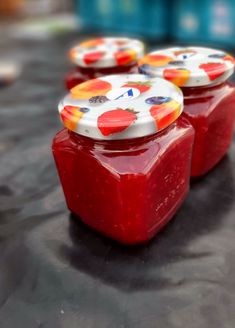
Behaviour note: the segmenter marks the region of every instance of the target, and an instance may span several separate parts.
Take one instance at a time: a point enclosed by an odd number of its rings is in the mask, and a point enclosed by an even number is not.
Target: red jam
[[[123,74],[138,73],[138,59],[143,55],[144,47],[141,41],[128,38],[107,37],[103,37],[82,42],[70,50],[69,55],[70,59],[75,65],[75,69],[68,73],[65,79],[65,83],[68,90],[70,90],[78,84],[91,79],[113,74]]]
[[[202,87],[191,88],[193,87],[182,88],[184,96],[184,115],[195,129],[195,141],[193,150],[191,175],[195,177],[203,175],[213,168],[223,157],[226,153],[232,141],[235,113],[235,88],[228,81],[216,86]]]
[[[191,151],[194,133],[192,128],[184,119],[180,118],[166,129],[152,136],[129,140],[96,141],[90,138],[84,137],[64,129],[55,136],[53,143],[53,152],[68,207],[71,211],[79,216],[81,220],[95,229],[112,238],[126,244],[132,244],[141,243],[149,240],[171,219],[184,200],[188,191],[191,160]]]
[[[189,47],[191,48],[170,48],[152,52],[141,59],[139,65],[139,70],[147,75],[161,77],[181,87],[184,95],[184,115],[195,129],[195,139],[192,160],[192,165],[191,176],[194,177],[202,176],[211,170],[222,158],[226,153],[232,141],[235,113],[235,87],[227,79],[233,74],[235,61],[232,56],[221,51],[207,48]]]
[[[68,90],[70,90],[78,84],[88,80],[102,76],[114,74],[129,74],[138,73],[138,66],[136,62],[134,62],[134,63],[126,65],[120,66],[116,66],[105,68],[93,68],[81,67],[77,66],[74,70],[67,74],[66,78],[65,79],[65,83]]]
[[[59,104],[59,108],[61,119],[66,128],[57,133],[53,141],[52,149],[68,208],[87,224],[105,235],[125,244],[131,244],[142,243],[152,238],[174,215],[184,200],[188,192],[194,131],[192,127],[185,118],[179,117],[183,109],[183,96],[181,91],[172,84],[161,79],[148,79],[145,75],[135,74],[127,75],[112,75],[87,81],[76,86]]]

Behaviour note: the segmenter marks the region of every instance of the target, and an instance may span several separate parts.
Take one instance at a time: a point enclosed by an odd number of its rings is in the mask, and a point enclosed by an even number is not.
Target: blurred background
[[[15,26],[15,34],[26,32],[31,35],[34,33],[41,36],[47,32],[61,32],[72,28],[73,27],[85,31],[93,31],[105,33],[125,33],[146,38],[154,41],[161,40],[181,41],[190,43],[199,42],[214,44],[218,46],[234,46],[235,40],[235,4],[233,0],[123,0],[21,0],[1,0],[0,5],[0,10],[1,24],[6,24],[9,20],[13,21],[24,22],[24,26],[21,24],[20,28]]]
[[[99,34],[108,35],[124,35],[138,37],[148,44],[152,48],[175,44],[184,44],[205,45],[224,49],[232,52],[235,47],[235,0],[114,0],[6,0],[0,0],[0,29],[1,33],[0,44],[0,84],[3,85],[17,77],[25,64],[35,57],[35,49],[29,49],[33,45],[37,46],[43,42],[45,47],[49,47],[49,40],[60,42],[61,64],[67,69],[68,62],[66,55],[68,48],[81,39]],[[25,41],[29,47],[25,49]],[[46,56],[41,51],[41,57]]]
[[[110,30],[126,33],[127,32],[145,37],[155,41],[160,40],[183,41],[192,43],[197,42],[213,43],[218,46],[225,44],[229,46],[233,46],[235,41],[235,2],[232,0],[139,0],[90,0],[88,5],[86,0],[78,0],[75,8],[76,12],[84,27],[97,29],[105,31]]]
[[[71,65],[67,57],[67,50],[80,40],[96,35],[124,35],[138,37],[148,44],[147,50],[177,44],[208,45],[235,53],[235,0],[0,0],[0,268],[0,328],[22,327],[26,328],[67,327],[116,327],[115,322],[120,323],[120,327],[144,327],[145,322],[151,321],[153,327],[158,323],[158,327],[234,327],[234,261],[234,216],[235,144],[221,165],[201,183],[195,183],[191,193],[191,198],[181,213],[181,219],[165,235],[144,250],[130,249],[127,253],[86,229],[76,225],[73,219],[67,220],[69,214],[66,208],[51,152],[51,142],[57,131],[62,128],[57,111],[57,104],[65,93],[64,78]]]

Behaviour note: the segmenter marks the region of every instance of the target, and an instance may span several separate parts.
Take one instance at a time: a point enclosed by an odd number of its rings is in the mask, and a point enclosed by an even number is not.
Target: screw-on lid
[[[139,72],[155,77],[160,77],[170,81],[179,86],[190,87],[202,86],[221,83],[233,74],[235,61],[232,56],[220,50],[200,47],[194,47],[186,48],[179,47],[175,48],[169,48],[151,52],[139,60]]]
[[[144,50],[144,46],[142,42],[138,40],[128,38],[120,37],[103,37],[89,40],[82,42],[70,50],[69,55],[72,62],[79,66],[85,67],[102,68],[127,65],[133,63],[137,61],[143,56]]]
[[[141,74],[132,74],[122,75],[111,75],[100,78],[87,81],[74,87],[66,97],[60,102],[59,107],[60,115],[65,127],[79,134],[96,139],[102,139],[106,140],[117,139],[127,139],[140,137],[150,135],[165,128],[175,121],[180,115],[183,109],[183,98],[182,93],[178,87],[167,81],[157,78],[150,79],[146,76]]]

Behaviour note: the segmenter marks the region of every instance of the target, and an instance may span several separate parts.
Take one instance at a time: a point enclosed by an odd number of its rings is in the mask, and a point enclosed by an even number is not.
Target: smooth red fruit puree
[[[191,160],[191,153],[194,136],[193,128],[184,118],[180,118],[165,129],[154,135],[126,140],[96,140],[79,135],[65,128],[56,135],[53,142],[53,152],[68,207],[71,211],[79,216],[84,222],[107,236],[126,244],[142,243],[148,240],[170,220],[184,200],[188,191]],[[213,129],[216,129],[216,113],[211,120]],[[199,107],[193,106],[193,99],[187,111],[193,113],[193,109]],[[208,101],[205,96],[199,101],[204,104]],[[226,132],[229,140],[231,133]],[[199,115],[194,115],[199,121]],[[198,156],[197,149],[194,155]],[[227,106],[223,105],[222,111]]]
[[[213,168],[222,158],[226,153],[231,143],[233,134],[235,111],[235,88],[230,82],[225,82],[217,86],[194,87],[185,87],[181,88],[184,95],[184,111],[182,116],[186,117],[195,129],[195,141],[193,151],[191,176],[195,177],[203,175]]]
[[[124,74],[124,73],[128,74],[137,73],[138,71],[138,67],[137,62],[134,62],[134,63],[126,65],[110,67],[103,68],[89,67],[90,68],[77,66],[74,70],[67,74],[66,78],[65,79],[65,83],[68,90],[70,90],[77,85],[85,81],[102,76],[114,74]]]

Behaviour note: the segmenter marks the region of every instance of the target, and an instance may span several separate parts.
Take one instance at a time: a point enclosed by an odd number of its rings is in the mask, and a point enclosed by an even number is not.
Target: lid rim
[[[211,86],[218,85],[223,83],[229,80],[229,79],[234,73],[234,69],[233,69],[228,76],[224,76],[224,78],[217,81],[208,81],[208,83],[204,82],[206,83],[200,84],[196,84],[192,82],[190,83],[186,83],[186,84],[182,86],[183,85],[178,85],[180,88],[185,87],[183,88],[192,87],[196,87]],[[157,74],[143,73],[152,78],[160,78],[165,79],[159,74]],[[166,78],[165,80],[167,80]]]

